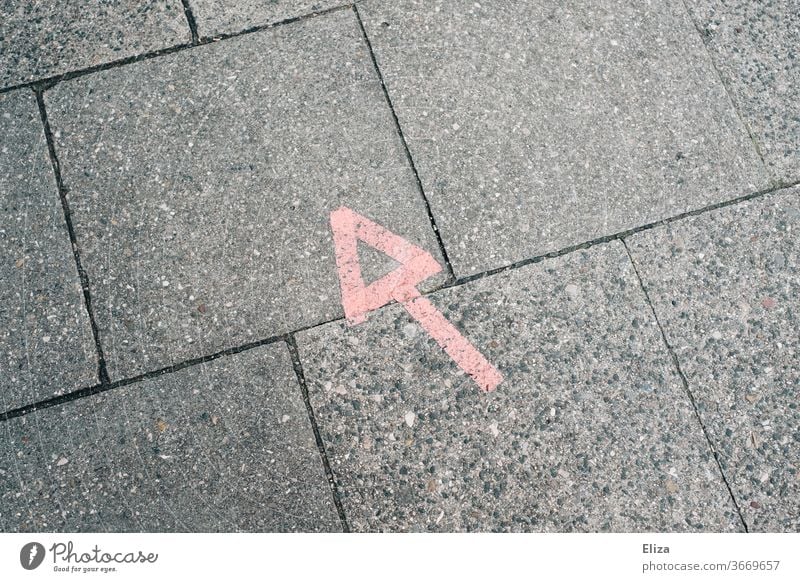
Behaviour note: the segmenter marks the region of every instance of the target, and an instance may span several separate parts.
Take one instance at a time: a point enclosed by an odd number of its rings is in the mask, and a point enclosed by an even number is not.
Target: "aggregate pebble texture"
[[[69,81],[44,94],[73,214],[75,229],[90,282],[101,339],[112,379],[126,377],[342,316],[328,216],[331,211],[344,204],[441,258],[433,229],[353,12],[346,10]],[[365,257],[367,276],[377,276],[395,267],[390,258],[374,252]],[[444,281],[444,272],[427,285]]]
[[[495,392],[483,393],[397,305],[382,309],[358,327],[335,322],[296,335],[311,400],[351,528],[362,531],[740,531],[742,525],[622,244],[618,241],[428,295],[433,302],[506,376]]]
[[[0,4],[0,88],[14,85],[98,65],[147,52],[190,42],[191,34],[181,0],[160,0],[145,2],[133,0],[49,0],[45,2],[34,2],[7,0]]]
[[[286,345],[282,342],[233,355],[3,423],[0,445],[0,531],[205,531],[338,531],[342,530]]]
[[[197,24],[198,32],[201,37],[212,37],[216,35],[235,33],[255,27],[271,24],[348,4],[345,0],[270,0],[266,2],[262,0],[188,0]]]
[[[680,222],[633,237],[629,244],[661,324],[685,374],[713,443],[721,451],[721,460],[751,531],[800,531],[800,335],[800,264],[800,189],[796,188]]]
[[[94,342],[58,191],[35,96],[31,90],[18,90],[0,96],[0,403],[4,411],[97,383],[97,366]]]
[[[663,1],[646,3],[601,0],[568,4],[541,0],[488,3],[402,0],[395,2],[376,0],[357,5],[457,276],[472,274],[632,228],[760,189],[768,185],[767,173],[718,76],[683,4]]]
[[[107,0],[31,2],[0,1],[0,406],[0,474],[0,532],[82,531],[181,532],[397,531],[800,532],[800,340],[798,334],[800,179],[800,13],[794,0],[647,0],[529,1],[290,0]],[[444,268],[418,288],[505,377],[494,393],[484,393],[399,304],[383,306],[354,327],[344,322],[329,215],[344,205],[432,254]],[[374,281],[399,264],[364,243],[358,249],[364,281]]]
[[[796,0],[772,0],[755,2],[744,0],[687,0],[687,4],[722,77],[731,90],[732,97],[752,132],[775,178],[785,183],[800,181],[800,50],[800,6]]]

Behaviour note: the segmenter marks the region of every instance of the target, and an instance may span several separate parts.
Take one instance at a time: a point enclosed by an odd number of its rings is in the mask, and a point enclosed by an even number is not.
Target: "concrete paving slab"
[[[18,90],[0,96],[0,371],[0,403],[2,412],[62,393],[95,384],[98,380],[95,346],[57,187],[35,96],[31,90]]]
[[[773,176],[784,183],[800,181],[800,57],[796,48],[800,45],[800,7],[795,0],[771,0],[767,2],[752,2],[745,0],[687,0],[687,5],[711,53],[714,63],[731,92],[732,97],[757,141]]]
[[[346,0],[271,0],[267,2],[255,0],[189,0],[197,25],[199,35],[203,38],[233,33],[306,15],[346,4]]]
[[[340,524],[286,344],[281,342],[233,355],[54,408],[43,410],[3,423],[0,450],[0,519],[5,531],[340,531]]]
[[[27,82],[97,65],[150,51],[191,42],[191,32],[180,0],[160,0],[145,3],[134,0],[93,0],[77,2],[70,0],[49,0],[45,2],[20,2],[8,1],[0,4],[0,88]]]
[[[367,322],[352,328],[336,322],[297,334],[297,342],[312,403],[350,525],[357,531],[739,531],[740,520],[621,243],[615,242],[437,292],[427,296],[506,377],[495,392],[483,393],[397,304],[371,314]]]
[[[761,189],[768,184],[767,173],[718,76],[683,4],[656,0],[645,5],[618,0],[565,4],[541,0],[486,3],[404,0],[393,2],[375,0],[358,4],[369,37],[457,276],[464,276],[570,246]]]
[[[441,261],[436,239],[353,12],[340,11],[288,25],[65,82],[45,94],[78,239],[90,281],[104,350],[112,380],[343,316],[328,214],[344,204],[434,254]],[[396,266],[388,256],[375,253],[366,259],[368,274],[390,271]],[[428,288],[443,282],[444,274],[427,281]]]
[[[800,340],[798,336],[800,297],[800,236],[800,189],[796,188],[649,231],[630,238],[630,247],[669,342],[674,348],[714,445],[719,449],[728,478],[751,530],[783,532],[800,530],[800,412],[797,407],[800,384]]]

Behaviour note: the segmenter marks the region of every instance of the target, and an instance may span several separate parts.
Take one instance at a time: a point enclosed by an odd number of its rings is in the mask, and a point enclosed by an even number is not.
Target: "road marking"
[[[365,322],[367,314],[396,299],[421,326],[436,341],[461,369],[473,378],[483,391],[492,391],[502,382],[503,376],[416,288],[419,283],[441,271],[441,267],[431,254],[345,206],[331,212],[330,218],[343,307],[349,325],[355,325]],[[364,285],[357,249],[358,239],[400,262],[400,267],[368,285]]]

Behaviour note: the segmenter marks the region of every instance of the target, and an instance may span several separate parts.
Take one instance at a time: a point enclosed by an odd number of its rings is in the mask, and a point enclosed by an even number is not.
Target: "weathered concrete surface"
[[[235,33],[255,27],[268,25],[317,12],[346,4],[345,0],[271,0],[267,2],[255,0],[189,0],[197,24],[198,32],[201,37],[213,37],[217,35]]]
[[[731,92],[732,97],[757,142],[775,179],[787,183],[800,181],[800,56],[797,48],[800,44],[800,8],[796,0],[771,0],[764,2],[752,2],[745,0],[687,0],[687,4],[721,75]]]
[[[31,90],[19,90],[0,96],[0,407],[2,412],[97,383],[97,366],[94,342],[63,212],[35,96]]]
[[[357,531],[732,531],[742,526],[621,242],[616,242],[437,292],[428,297],[506,377],[494,393],[483,393],[398,305],[384,308],[356,327],[336,322],[300,333],[297,340],[312,403],[350,525]]]
[[[5,422],[0,447],[0,526],[3,531],[204,531],[340,531],[341,527],[285,343],[280,342],[165,375]]]
[[[155,50],[191,42],[191,32],[180,0],[162,0],[143,2],[132,0],[49,0],[45,2],[29,2],[12,0],[0,3],[0,88],[11,86],[98,65]]]
[[[389,92],[457,275],[468,275],[588,241],[762,189],[768,184],[767,174],[682,4],[658,0],[647,4],[602,0],[570,4],[545,0],[486,3],[406,0],[394,2],[376,0],[358,5]]]
[[[800,387],[800,341],[797,330],[800,325],[800,264],[800,189],[796,188],[675,223],[631,238],[630,246],[656,311],[688,381],[714,445],[721,451],[721,460],[751,530],[783,532],[800,530],[800,413],[797,406]]]
[[[129,376],[342,316],[328,214],[341,205],[348,206],[440,257],[437,242],[353,13],[344,11],[70,81],[45,94],[80,244],[96,304],[97,319],[112,379]],[[392,259],[373,253],[368,274],[392,270]],[[428,281],[429,286],[442,281],[444,275]]]

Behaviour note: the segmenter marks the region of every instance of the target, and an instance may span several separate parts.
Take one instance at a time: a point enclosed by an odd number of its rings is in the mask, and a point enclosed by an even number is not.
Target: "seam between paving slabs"
[[[102,383],[87,387],[10,410],[0,414],[0,422],[25,415],[36,411],[60,405],[110,390],[126,386],[182,370],[186,368],[210,362],[219,358],[236,354],[281,341],[287,341],[288,334],[279,334],[221,350],[216,352],[189,359],[158,369],[107,383]],[[290,332],[293,334],[331,323],[345,320],[343,318],[335,318],[312,324]]]
[[[55,145],[44,102],[42,91],[38,89],[35,93],[42,122],[52,168],[53,170],[72,249],[74,259],[80,280],[83,293],[85,308],[89,318],[96,352],[99,382],[103,385],[110,382],[102,346],[100,342],[99,332],[92,305],[88,275],[82,264],[77,240],[72,221],[67,195],[67,190],[63,182],[59,163],[55,149]]]
[[[705,51],[708,62],[716,74],[718,79],[724,90],[728,99],[736,114],[740,122],[746,131],[752,143],[754,148],[760,159],[772,186],[776,184],[773,174],[767,164],[763,154],[761,148],[750,127],[742,115],[736,102],[733,98],[732,94],[725,79],[717,67],[709,48],[707,42],[708,35],[700,27],[686,4],[686,0],[680,0],[687,17],[699,35],[701,43]]]
[[[749,528],[721,463],[720,456],[702,420],[697,403],[689,385],[688,380],[681,367],[676,353],[669,341],[651,300],[645,284],[641,276],[635,260],[624,238],[622,242],[640,285],[642,291],[658,328],[665,346],[670,354],[674,367],[678,374],[684,389],[689,399],[696,418],[714,458],[722,478],[745,532],[749,532]]]
[[[0,87],[0,94],[24,88],[30,88],[43,91],[51,88],[58,83],[85,76],[93,73],[121,67],[130,64],[176,53],[181,51],[222,41],[310,19],[341,10],[351,8],[353,4],[344,4],[271,23],[252,27],[236,32],[217,35],[210,37],[201,37],[188,43],[182,43],[104,63],[38,79],[4,87]]]
[[[192,45],[196,45],[199,43],[199,39],[196,21],[190,4],[190,0],[181,0],[183,7],[184,11],[191,34],[192,38]]]
[[[350,533],[350,529],[339,493],[335,477],[316,421],[307,386],[294,333],[289,333],[285,338],[288,349],[291,357],[292,363],[307,411],[316,443],[324,468],[335,506],[345,533]]]
[[[228,355],[232,355],[258,347],[280,341],[287,341],[288,333],[292,335],[331,323],[345,321],[342,316],[304,326],[283,334],[276,335],[187,360],[162,368],[135,376],[84,388],[0,413],[0,422],[25,415],[38,410],[56,406],[108,390],[124,386],[200,364]],[[800,185],[800,180],[750,194],[724,202],[715,204],[631,229],[568,247],[464,278],[447,285],[441,285],[422,294],[429,295],[446,288],[457,287],[487,277],[549,259],[562,256],[578,250],[585,250],[597,245],[617,240],[624,241],[626,237],[693,216],[699,215],[721,208],[760,198],[780,190]]]
[[[777,191],[800,185],[800,180],[786,182],[780,182],[776,185],[772,185],[762,190],[706,206],[612,234],[600,237],[554,251],[528,258],[506,265],[457,279],[454,283],[440,287],[430,292],[444,288],[458,286],[510,270],[515,269],[550,258],[555,258],[579,250],[587,249],[598,244],[606,243],[615,240],[622,240],[632,235],[687,218],[723,208],[740,204],[744,202],[760,198]]]
[[[392,116],[396,131],[402,143],[406,158],[413,173],[417,187],[425,206],[429,221],[434,232],[441,254],[446,266],[448,283],[454,282],[456,278],[432,211],[430,203],[424,189],[397,115],[387,89],[384,78],[379,66],[357,6],[353,3],[352,8],[354,13],[364,41],[380,83],[384,97]]]

